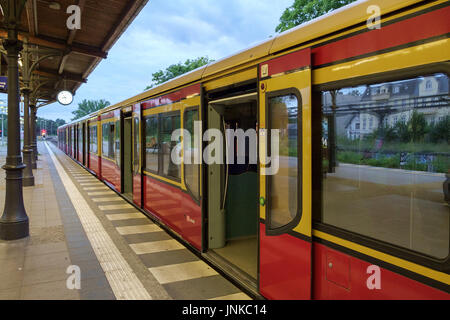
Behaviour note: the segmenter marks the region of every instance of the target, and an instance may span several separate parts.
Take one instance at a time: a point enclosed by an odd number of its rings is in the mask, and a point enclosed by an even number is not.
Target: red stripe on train
[[[374,52],[393,47],[445,34],[450,32],[450,7],[444,8],[386,26],[345,39],[312,49],[313,61],[313,65],[317,66],[365,54]]]

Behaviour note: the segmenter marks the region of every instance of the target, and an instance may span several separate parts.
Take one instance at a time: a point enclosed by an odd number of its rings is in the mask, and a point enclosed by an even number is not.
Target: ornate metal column
[[[3,214],[0,220],[0,239],[7,240],[13,240],[23,238],[29,236],[29,220],[25,210],[23,201],[22,172],[25,166],[22,162],[20,151],[20,124],[19,93],[18,55],[22,48],[22,44],[18,39],[18,26],[25,1],[9,0],[7,8],[3,8],[5,12],[5,20],[8,31],[8,39],[3,41],[3,46],[7,50],[8,70],[8,138],[6,163],[3,167],[6,172],[6,186],[5,205]]]
[[[38,156],[37,150],[36,131],[36,116],[37,110],[36,103],[33,99],[30,102],[30,128],[31,140],[32,158],[31,156],[32,164],[32,168],[35,169],[37,168],[37,163],[36,163]]]
[[[34,178],[32,168],[32,154],[31,137],[30,126],[31,126],[29,105],[31,88],[30,90],[29,59],[29,54],[28,45],[26,40],[24,40],[23,63],[22,77],[23,83],[22,93],[24,98],[24,133],[23,154],[23,158],[25,166],[26,166],[23,172],[23,186],[34,186]]]

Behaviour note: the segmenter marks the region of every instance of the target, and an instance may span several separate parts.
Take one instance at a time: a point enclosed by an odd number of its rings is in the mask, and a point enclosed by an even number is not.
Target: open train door
[[[133,198],[133,202],[140,207],[142,207],[142,167],[141,136],[141,107],[139,103],[133,106],[132,119],[132,144],[132,174],[133,184],[132,188]]]
[[[262,295],[270,299],[311,299],[311,259],[312,254],[311,229],[311,93],[311,56],[309,48],[295,52],[261,63],[259,67],[260,128],[259,132],[260,142],[260,197],[259,290]]]

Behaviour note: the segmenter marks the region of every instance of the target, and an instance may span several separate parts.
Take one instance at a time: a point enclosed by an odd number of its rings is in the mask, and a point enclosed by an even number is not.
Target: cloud
[[[112,103],[117,103],[141,92],[151,81],[151,74],[172,64],[201,56],[206,56],[217,60],[242,50],[275,34],[274,30],[284,9],[291,5],[294,0],[195,0],[151,0],[146,6],[110,51],[106,60],[102,61],[88,78],[88,82],[79,88],[71,106],[62,106],[56,103],[46,106],[39,110],[39,116],[51,119],[62,118],[68,121],[72,118],[72,112],[83,99],[105,99]]]

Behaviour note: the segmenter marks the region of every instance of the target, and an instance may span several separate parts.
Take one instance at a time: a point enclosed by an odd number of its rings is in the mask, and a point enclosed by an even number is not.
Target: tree
[[[445,116],[442,120],[437,123],[430,125],[430,138],[432,143],[440,143],[438,142],[446,143],[450,143],[450,116]]]
[[[147,86],[145,90],[147,90],[155,86],[163,83],[169,80],[186,73],[190,71],[194,70],[209,63],[215,61],[206,57],[200,57],[192,60],[188,58],[184,63],[178,62],[180,63],[171,65],[164,70],[161,70],[152,74],[152,85]]]
[[[72,112],[72,113],[75,117],[71,120],[75,120],[80,118],[91,113],[106,107],[110,105],[110,102],[103,99],[99,100],[88,100],[84,99],[81,103],[78,104],[78,109]]]
[[[285,10],[280,18],[280,24],[276,27],[275,32],[282,32],[292,28],[303,23],[323,15],[329,12],[356,1],[357,0],[295,0],[293,5],[289,7]]]
[[[59,127],[67,123],[66,122],[64,119],[62,119],[59,118],[55,120],[56,126]]]
[[[408,123],[408,128],[410,132],[410,138],[412,142],[421,142],[427,132],[427,123],[425,118],[423,114],[419,113],[415,110],[414,110],[410,120]]]

